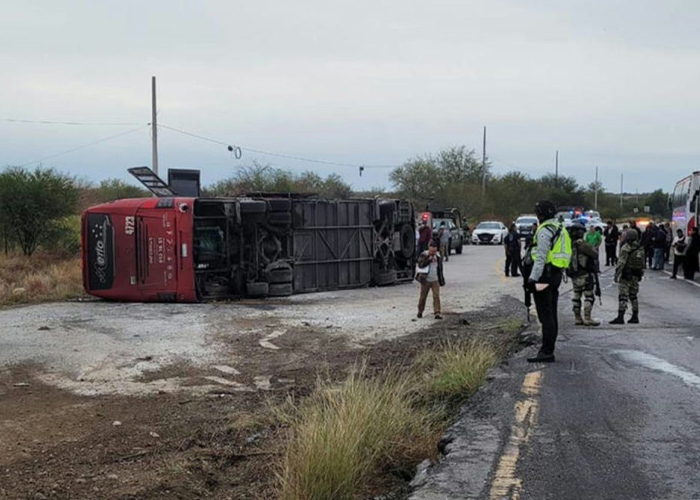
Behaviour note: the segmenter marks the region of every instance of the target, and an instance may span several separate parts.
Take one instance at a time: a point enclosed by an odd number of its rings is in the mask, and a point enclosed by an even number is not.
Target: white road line
[[[700,287],[700,284],[694,281],[690,280],[683,279],[679,279],[678,281],[682,281],[693,285],[697,287]],[[670,276],[672,276],[672,273],[668,271],[664,270],[663,272]]]
[[[641,351],[631,350],[615,350],[614,353],[619,355],[624,359],[641,365],[652,370],[667,373],[679,378],[688,385],[696,388],[700,388],[700,376],[681,367],[675,365],[663,359]]]

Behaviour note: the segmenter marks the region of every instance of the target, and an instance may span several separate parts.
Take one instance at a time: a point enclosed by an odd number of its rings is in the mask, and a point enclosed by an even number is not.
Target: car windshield
[[[571,220],[571,213],[569,212],[558,212],[555,218],[560,218],[560,217],[566,220]]]
[[[477,227],[477,229],[501,229],[501,227],[499,223],[493,222],[481,222]]]
[[[440,225],[444,223],[446,228],[450,228],[450,221],[447,219],[433,219],[433,229],[439,229]]]
[[[533,218],[527,217],[523,217],[525,218],[518,218],[516,222],[516,224],[527,225],[531,225],[535,223],[537,223],[537,218],[531,217]]]

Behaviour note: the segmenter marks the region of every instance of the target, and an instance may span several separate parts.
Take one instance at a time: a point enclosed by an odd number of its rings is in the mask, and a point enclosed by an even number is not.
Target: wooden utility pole
[[[597,212],[598,208],[598,167],[596,167],[595,186],[594,206],[594,208]]]
[[[483,135],[482,158],[482,195],[485,196],[486,188],[486,167],[485,163],[486,155],[486,125],[483,128]]]
[[[157,137],[157,127],[156,84],[156,77],[152,75],[152,123],[151,121],[152,129],[152,169],[157,176],[158,174],[158,160]]]
[[[622,210],[623,204],[623,175],[625,174],[621,174],[621,180],[620,199],[620,207]]]

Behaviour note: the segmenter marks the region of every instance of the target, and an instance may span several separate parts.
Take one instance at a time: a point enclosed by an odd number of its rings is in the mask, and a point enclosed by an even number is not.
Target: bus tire
[[[289,296],[293,294],[293,287],[292,283],[275,283],[269,285],[269,291],[268,295],[272,297],[278,297]]]
[[[400,230],[400,253],[404,259],[410,259],[414,256],[416,247],[415,232],[413,228],[408,224],[404,224]]]
[[[395,283],[397,279],[397,274],[395,270],[390,271],[378,274],[375,279],[375,284],[378,286],[384,286],[391,285]]]
[[[282,269],[275,269],[271,270],[268,274],[268,281],[270,284],[291,283],[293,280],[293,270],[281,268]]]
[[[463,245],[465,244],[461,240],[459,246],[455,249],[456,253],[461,255],[463,251]]]
[[[269,295],[269,287],[268,283],[264,282],[255,282],[253,283],[248,283],[246,286],[246,292],[247,296],[256,297],[263,297]]]

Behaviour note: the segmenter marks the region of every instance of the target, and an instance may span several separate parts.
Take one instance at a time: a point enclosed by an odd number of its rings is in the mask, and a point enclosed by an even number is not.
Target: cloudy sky
[[[516,169],[535,176],[554,170],[555,150],[560,153],[560,173],[591,183],[597,165],[605,187],[616,192],[624,173],[626,191],[670,190],[677,179],[700,167],[700,4],[695,0],[492,0],[372,1],[334,2],[326,0],[185,1],[4,1],[0,18],[0,166],[41,163],[95,181],[114,176],[127,179],[126,167],[150,164],[150,77],[157,75],[159,123],[221,141],[255,149],[355,165],[397,165],[411,157],[461,143],[480,151],[483,125],[488,128],[488,152],[498,173]],[[238,161],[222,146],[164,129],[159,131],[160,167],[201,168],[205,184],[230,175],[238,166],[255,160],[296,171],[337,172],[359,189],[388,184],[388,168],[368,169],[360,179],[355,167],[330,167],[245,152]],[[116,123],[125,125],[65,125],[10,122],[6,119]],[[65,154],[54,155],[138,128],[133,132]]]

